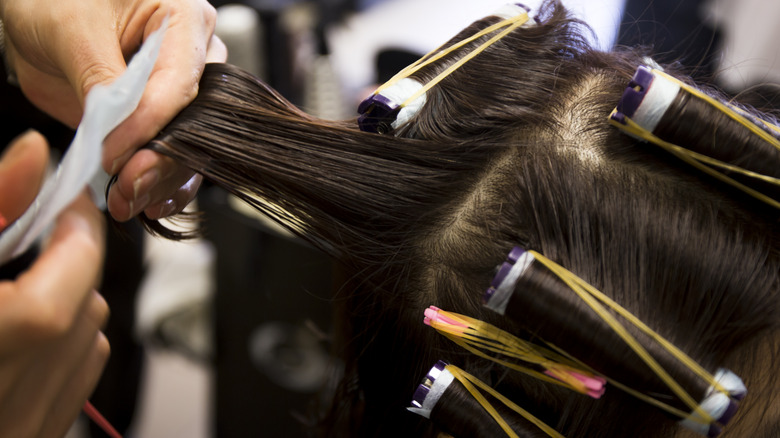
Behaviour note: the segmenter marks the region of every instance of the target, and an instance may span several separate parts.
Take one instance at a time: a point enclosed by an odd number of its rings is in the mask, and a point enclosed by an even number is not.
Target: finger
[[[16,138],[5,151],[0,159],[0,206],[0,213],[8,223],[14,221],[24,212],[34,199],[40,188],[42,182],[49,156],[48,146],[46,141],[38,132],[30,131]],[[0,224],[0,229],[4,228]]]
[[[170,158],[159,154],[153,151],[144,149],[137,152],[122,170],[116,182],[110,190],[108,200],[108,208],[115,220],[124,221],[137,215],[149,206],[173,197],[179,188],[192,178],[194,172],[189,169],[178,164]]]
[[[159,219],[180,213],[194,198],[202,182],[202,176],[196,173],[189,181],[179,188],[171,198],[159,203],[151,205],[143,211],[147,217],[151,219]]]
[[[147,143],[179,112],[194,99],[198,89],[198,83],[206,61],[207,48],[212,37],[217,13],[209,3],[201,0],[198,8],[182,3],[177,9],[175,4],[169,9],[159,9],[148,18],[140,17],[137,21],[141,23],[146,35],[157,28],[165,15],[170,14],[170,20],[157,61],[138,107],[131,116],[116,128],[106,139],[103,161],[104,169],[111,174],[117,174],[137,149]]]
[[[85,402],[95,389],[110,354],[110,348],[108,340],[102,332],[98,332],[91,348],[85,358],[74,371],[68,379],[66,384],[59,393],[47,414],[45,423],[41,432],[41,437],[56,437],[63,436],[78,416]]]
[[[17,424],[25,433],[17,436],[55,436],[43,434],[44,429],[56,425],[58,429],[73,421],[83,401],[63,396],[64,391],[78,390],[72,385],[87,386],[78,392],[91,391],[99,376],[108,354],[107,342],[101,334],[95,317],[107,312],[104,300],[97,294],[92,294],[82,306],[73,326],[61,335],[41,342],[31,342],[26,345],[24,358],[29,360],[15,361],[28,366],[18,369],[13,378],[15,384],[7,398],[15,401],[10,408],[17,407],[22,411],[17,413]],[[60,420],[52,423],[51,411],[58,411]],[[90,376],[90,381],[79,380],[74,382],[75,377],[86,374]]]
[[[84,20],[61,20],[64,30],[59,34],[68,36],[57,43],[52,55],[73,88],[82,107],[86,96],[94,85],[113,83],[126,69],[126,64],[119,40],[116,21],[111,7],[90,8],[82,13],[93,15],[91,21],[96,24],[87,31],[83,30]]]
[[[52,236],[47,246],[29,270],[19,276],[16,283],[16,293],[25,299],[18,306],[29,306],[29,309],[21,308],[17,313],[25,317],[19,324],[27,324],[26,335],[33,337],[37,334],[43,336],[48,336],[68,330],[86,299],[90,296],[99,278],[104,252],[104,222],[102,214],[94,207],[86,194],[83,194],[60,215]]]

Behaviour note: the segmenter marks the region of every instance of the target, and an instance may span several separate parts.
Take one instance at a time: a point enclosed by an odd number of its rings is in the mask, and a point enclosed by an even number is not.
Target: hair
[[[779,381],[773,369],[780,347],[778,212],[700,173],[660,150],[621,133],[606,121],[644,55],[627,48],[604,54],[590,48],[581,34],[588,30],[555,1],[542,7],[538,25],[516,29],[428,90],[426,104],[408,123],[385,135],[359,131],[356,120],[326,121],[305,114],[259,80],[229,64],[207,64],[196,100],[163,130],[150,147],[176,159],[236,195],[336,259],[348,278],[338,293],[338,342],[334,353],[344,361],[345,372],[316,432],[333,436],[434,436],[442,430],[460,437],[455,420],[493,421],[477,408],[437,416],[440,425],[406,411],[415,388],[432,364],[442,359],[461,367],[522,405],[565,436],[641,437],[684,436],[678,420],[612,387],[599,401],[519,374],[471,354],[422,324],[423,310],[431,304],[480,319],[512,333],[533,337],[535,330],[481,307],[481,296],[509,250],[518,245],[538,251],[604,292],[709,370],[724,366],[742,377],[751,392],[722,436],[780,436]],[[527,310],[530,321],[552,321],[562,341],[572,333],[585,342],[595,364],[615,346],[611,340],[591,335],[582,310],[542,306]],[[486,35],[411,75],[423,84],[487,39]],[[684,135],[689,126],[717,116],[705,108],[694,119],[669,117],[666,122]],[[489,16],[461,31],[446,47],[500,20]],[[772,172],[780,168],[777,155],[770,155]],[[732,135],[738,148],[748,143]],[[718,132],[739,127],[717,125]]]
[[[497,423],[488,416],[484,409],[458,380],[453,380],[442,394],[440,401],[433,406],[430,413],[431,420],[440,427],[442,432],[455,436],[465,436],[477,438],[488,438],[502,436],[506,434]],[[516,433],[521,438],[546,438],[547,434],[525,419],[499,402],[493,404],[497,411]]]

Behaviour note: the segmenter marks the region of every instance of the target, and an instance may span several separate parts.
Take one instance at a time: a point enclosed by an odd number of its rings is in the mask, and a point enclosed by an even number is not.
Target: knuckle
[[[99,59],[91,59],[79,64],[81,68],[80,71],[79,76],[76,80],[79,87],[86,95],[94,86],[105,82],[115,77],[116,75],[109,63]]]
[[[91,230],[79,233],[75,233],[70,237],[69,248],[69,253],[78,258],[81,262],[79,266],[82,273],[87,273],[99,270],[99,267],[103,253],[103,248],[101,234],[104,228],[101,220],[95,228]]]
[[[97,341],[96,350],[98,357],[101,363],[105,363],[109,358],[111,354],[111,349],[110,344],[106,336],[101,333],[98,337]]]
[[[209,30],[213,31],[216,25],[217,12],[213,5],[208,2],[203,1],[203,13],[205,22]]]
[[[30,310],[22,321],[20,330],[34,340],[44,341],[61,338],[69,332],[73,325],[74,321],[70,316],[56,308],[52,303],[45,300],[34,300],[29,304]]]

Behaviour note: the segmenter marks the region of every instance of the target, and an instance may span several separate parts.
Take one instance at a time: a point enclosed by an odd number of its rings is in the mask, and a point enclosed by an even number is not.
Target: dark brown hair
[[[336,353],[344,362],[344,375],[318,431],[330,436],[432,436],[439,430],[434,424],[405,410],[418,383],[435,360],[445,360],[473,373],[568,437],[669,437],[680,431],[675,419],[611,387],[599,401],[515,373],[466,352],[422,324],[423,310],[430,305],[468,315],[522,335],[533,336],[517,324],[480,306],[481,297],[498,266],[515,244],[539,251],[603,291],[708,369],[725,366],[744,378],[751,392],[724,436],[778,436],[778,380],[772,367],[778,352],[778,275],[779,267],[777,214],[701,175],[660,151],[616,131],[606,120],[642,57],[631,50],[603,54],[590,49],[581,35],[583,28],[555,1],[543,7],[538,25],[514,31],[443,80],[427,94],[427,103],[411,121],[386,135],[360,132],[355,121],[322,121],[300,111],[260,81],[230,65],[207,65],[197,98],[155,140],[151,147],[175,158],[254,206],[338,260],[349,278],[339,294],[340,335]],[[413,75],[423,83],[487,38],[485,36]],[[556,314],[560,332],[589,331],[580,314]],[[450,45],[501,19],[490,16],[465,29]],[[594,357],[613,347],[601,339],[589,339]]]

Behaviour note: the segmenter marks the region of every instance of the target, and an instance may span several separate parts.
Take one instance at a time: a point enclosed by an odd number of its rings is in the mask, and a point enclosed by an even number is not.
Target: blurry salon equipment
[[[713,84],[731,95],[738,97],[741,102],[768,110],[780,109],[780,53],[776,45],[780,32],[776,24],[780,18],[780,3],[757,0],[656,0],[650,3],[639,0],[626,0],[625,11],[621,25],[618,43],[622,45],[642,45],[651,48],[657,61],[667,63],[673,62],[683,67],[696,81]]]
[[[216,250],[216,278],[217,292],[214,298],[214,319],[215,419],[213,427],[214,436],[225,437],[260,436],[305,436],[304,427],[308,422],[310,405],[315,396],[326,384],[330,369],[328,332],[331,326],[332,265],[329,259],[298,239],[277,231],[218,188],[212,187],[202,191],[199,201],[207,219],[207,236]]]

